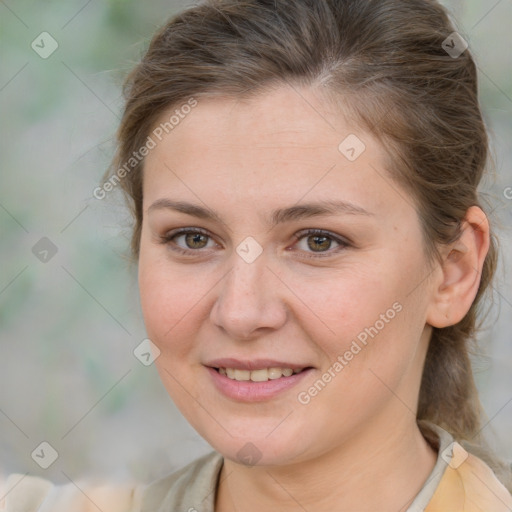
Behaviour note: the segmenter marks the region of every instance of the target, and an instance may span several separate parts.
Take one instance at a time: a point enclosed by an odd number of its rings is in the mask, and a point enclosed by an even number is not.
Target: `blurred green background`
[[[0,467],[7,472],[28,472],[61,483],[88,474],[113,478],[132,477],[146,482],[179,467],[211,449],[183,419],[165,392],[153,366],[145,367],[132,354],[145,335],[137,294],[136,269],[127,260],[131,221],[119,195],[109,194],[103,202],[91,196],[113,154],[113,138],[122,109],[121,81],[143,53],[153,32],[171,15],[192,2],[115,0],[46,1],[0,0],[0,261]],[[505,269],[512,269],[512,192],[505,194],[512,185],[512,71],[510,23],[512,16],[512,1],[453,0],[444,2],[455,15],[459,32],[467,39],[479,66],[482,108],[492,136],[496,171],[484,184],[492,220],[497,227],[503,255],[487,329],[481,334],[482,347],[488,354],[475,360],[479,390],[490,422],[485,430],[493,446],[504,456],[512,460],[512,281]],[[46,471],[37,465],[30,454],[44,440],[58,450],[59,458]],[[40,54],[51,50],[52,39],[59,45],[55,52],[43,59],[31,46],[34,40]]]

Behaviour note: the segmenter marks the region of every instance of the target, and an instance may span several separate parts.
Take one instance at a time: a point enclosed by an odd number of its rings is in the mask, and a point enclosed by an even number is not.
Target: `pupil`
[[[328,237],[324,236],[313,236],[314,243],[317,244],[321,245],[322,243],[321,241],[323,240],[324,242],[328,240]],[[318,248],[318,245],[314,246],[311,245],[313,244],[309,244],[310,248],[314,250]],[[326,247],[325,244],[323,248],[328,248],[329,244],[329,242]]]
[[[188,234],[187,239],[187,244],[188,242],[188,241],[192,240],[192,246],[196,247],[195,246],[195,244],[198,243],[200,244],[200,239],[205,235],[199,234]]]

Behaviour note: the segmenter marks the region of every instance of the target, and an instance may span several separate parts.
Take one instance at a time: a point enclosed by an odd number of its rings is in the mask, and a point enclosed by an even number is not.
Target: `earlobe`
[[[427,317],[427,323],[434,327],[442,328],[458,323],[468,312],[478,291],[483,266],[490,244],[489,224],[485,214],[478,206],[472,206],[467,211],[462,226],[460,239],[445,248],[442,265],[442,272],[434,290]]]

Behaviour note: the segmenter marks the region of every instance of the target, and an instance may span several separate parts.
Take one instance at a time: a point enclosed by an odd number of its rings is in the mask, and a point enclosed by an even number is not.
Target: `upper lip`
[[[295,370],[307,368],[311,366],[307,364],[298,364],[268,359],[261,359],[241,360],[234,358],[222,358],[209,361],[204,365],[214,368],[228,368],[251,371],[260,369],[276,367],[277,368],[289,368]]]

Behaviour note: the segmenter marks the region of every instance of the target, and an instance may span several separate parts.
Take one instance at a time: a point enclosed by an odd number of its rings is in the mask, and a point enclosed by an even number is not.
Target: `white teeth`
[[[281,368],[277,368],[273,367],[275,368],[269,368],[267,372],[268,372],[268,378],[271,379],[277,379],[281,377],[282,375],[282,373]]]
[[[256,382],[260,382],[269,380],[268,379],[268,370],[266,369],[263,369],[259,370],[255,370],[250,372],[250,380]]]
[[[243,370],[235,369],[234,372],[234,379],[240,381],[246,381],[250,380],[251,376],[251,372],[247,370]]]
[[[269,380],[274,380],[282,377],[283,376],[288,377],[294,374],[299,373],[304,369],[298,369],[294,370],[289,368],[270,367],[272,368],[265,368],[251,371],[247,370],[242,370],[230,368],[218,368],[220,374],[226,376],[232,380],[243,381],[263,382]]]

